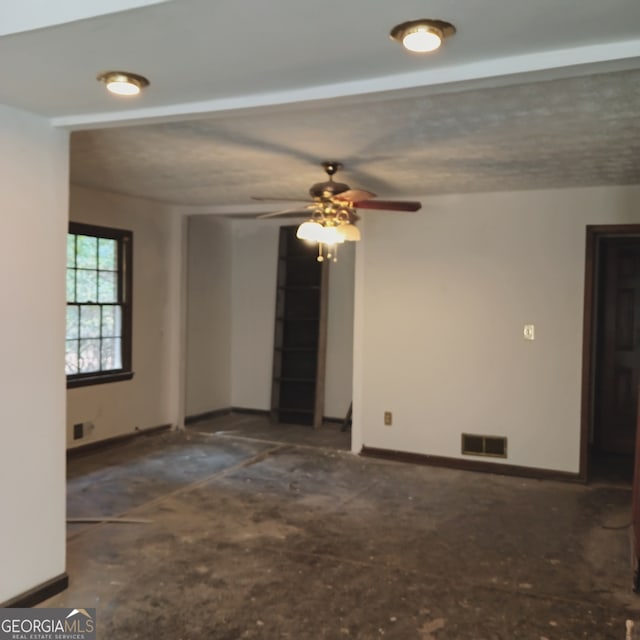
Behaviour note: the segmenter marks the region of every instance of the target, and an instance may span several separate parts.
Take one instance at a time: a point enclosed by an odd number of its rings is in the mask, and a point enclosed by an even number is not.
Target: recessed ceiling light
[[[393,28],[390,33],[391,38],[401,43],[407,50],[422,53],[434,51],[439,48],[443,39],[454,34],[457,30],[452,24],[441,20],[421,19],[406,22],[398,25]]]
[[[131,96],[139,94],[141,90],[149,85],[148,79],[140,75],[122,71],[107,71],[97,75],[97,80],[103,82],[108,90],[114,94],[126,96]]]

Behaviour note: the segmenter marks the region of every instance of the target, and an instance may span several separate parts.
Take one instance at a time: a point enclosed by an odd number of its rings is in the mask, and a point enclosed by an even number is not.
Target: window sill
[[[94,375],[88,375],[80,377],[67,378],[67,389],[86,386],[103,384],[122,381],[131,380],[134,376],[134,372],[130,371],[123,372],[119,372]]]

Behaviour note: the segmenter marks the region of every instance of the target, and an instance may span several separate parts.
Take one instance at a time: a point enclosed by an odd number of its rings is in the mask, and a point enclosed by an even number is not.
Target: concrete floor
[[[183,640],[294,639],[501,640],[520,638],[528,640],[625,639],[625,620],[640,620],[640,598],[632,593],[629,538],[630,489],[623,485],[581,485],[521,479],[364,459],[347,452],[349,436],[334,426],[317,431],[289,425],[271,426],[262,418],[242,415],[197,424],[185,432],[143,437],[124,445],[73,459],[69,465],[68,518],[118,516],[146,521],[139,523],[69,524],[68,537],[69,589],[40,606],[97,607],[98,637],[113,640]]]

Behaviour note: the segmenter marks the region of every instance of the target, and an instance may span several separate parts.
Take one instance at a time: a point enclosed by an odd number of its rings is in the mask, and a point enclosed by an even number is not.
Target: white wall
[[[392,216],[368,211],[357,268],[356,325],[357,329],[353,449],[359,452],[361,445],[455,458],[461,457],[461,432],[508,436],[508,463],[577,473],[579,464],[582,328],[586,224],[640,223],[640,187],[579,189],[456,196],[424,197],[425,207],[413,216]],[[523,339],[523,324],[535,324],[536,338],[532,343]],[[383,426],[383,411],[393,411],[393,426]]]
[[[232,225],[232,314],[233,321],[231,360],[232,406],[265,410],[270,409],[274,335],[277,262],[280,221],[266,220],[233,220]],[[353,337],[353,315],[354,259],[353,244],[340,248],[339,262],[330,265],[330,274],[325,416],[343,418],[351,400]]]
[[[219,409],[225,409],[231,406],[231,244],[230,221],[214,216],[190,216],[189,220],[188,253],[187,391],[186,414],[192,416]]]
[[[232,308],[233,328],[231,340],[231,367],[232,405],[236,407],[264,410],[269,410],[271,399],[271,384],[273,359],[278,239],[280,222],[269,220],[234,220],[232,224]]]
[[[159,203],[75,187],[71,187],[70,220],[78,222],[133,230],[133,336],[132,355],[134,375],[132,380],[69,389],[67,393],[67,442],[70,447],[167,424],[176,425],[182,422],[181,408],[185,405],[181,394],[185,391],[180,379],[181,365],[181,316],[179,307],[183,298],[179,289],[182,285],[182,250],[184,229],[179,216]],[[73,423],[90,422],[96,426],[83,439],[72,441]]]
[[[214,216],[191,216],[188,221],[186,296],[186,344],[181,357],[186,363],[186,385],[182,385],[178,367],[170,365],[180,353],[180,325],[174,309],[181,304],[181,280],[174,275],[179,266],[180,227],[175,213],[153,202],[71,187],[71,220],[120,227],[134,230],[134,379],[127,381],[68,390],[67,438],[69,446],[78,446],[89,442],[163,424],[181,422],[175,408],[184,393],[184,412],[188,417],[232,406],[264,410],[270,408],[278,242],[280,221],[230,220]],[[349,246],[342,249],[339,263],[331,265],[332,274],[330,286],[325,416],[344,418],[351,399],[354,250]],[[72,441],[72,426],[78,422],[92,422],[96,427],[83,440]]]
[[[325,416],[332,418],[345,419],[352,397],[354,318],[354,274],[357,243],[349,242],[339,246],[339,260],[329,266],[329,286],[326,377],[325,398]]]
[[[67,223],[68,181],[68,137],[66,133],[52,130],[46,121],[0,105],[0,175],[2,179],[2,213],[0,217],[0,235],[3,239],[3,249],[0,253],[0,289],[4,310],[0,317],[0,372],[3,416],[0,431],[0,503],[2,507],[2,525],[0,529],[0,604],[63,574],[65,570],[65,462],[64,429],[65,397],[64,359],[65,303],[65,243]]]

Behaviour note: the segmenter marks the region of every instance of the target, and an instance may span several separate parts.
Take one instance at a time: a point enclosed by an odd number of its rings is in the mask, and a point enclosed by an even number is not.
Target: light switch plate
[[[528,340],[534,340],[535,338],[535,326],[532,324],[526,324],[528,325],[524,325],[524,329],[523,334],[524,334],[524,338]]]

